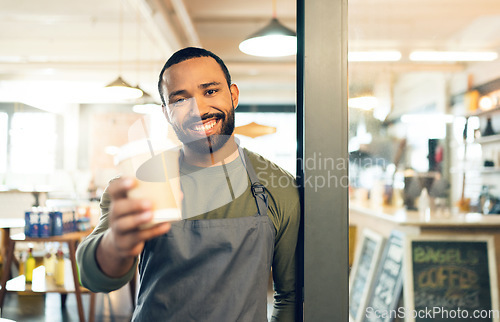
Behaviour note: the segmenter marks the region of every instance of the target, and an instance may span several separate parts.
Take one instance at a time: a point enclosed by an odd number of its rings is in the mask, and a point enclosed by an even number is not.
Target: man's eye
[[[215,89],[210,89],[206,91],[206,94],[209,95],[213,95],[218,91]]]
[[[180,98],[175,100],[170,104],[174,106],[179,106],[185,104],[187,101],[188,100],[184,98]]]

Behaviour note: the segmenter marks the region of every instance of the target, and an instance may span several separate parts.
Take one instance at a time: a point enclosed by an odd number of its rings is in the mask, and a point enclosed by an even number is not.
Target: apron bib
[[[252,185],[252,192],[257,204],[258,212],[253,216],[238,218],[199,220],[184,220],[173,223],[170,231],[166,234],[148,241],[141,255],[139,264],[140,280],[139,296],[132,320],[148,322],[153,321],[208,321],[219,322],[250,321],[267,321],[267,292],[270,269],[272,264],[275,234],[273,225],[267,214],[267,196],[263,187],[258,181],[254,170],[243,150],[239,149],[240,156],[246,169]]]

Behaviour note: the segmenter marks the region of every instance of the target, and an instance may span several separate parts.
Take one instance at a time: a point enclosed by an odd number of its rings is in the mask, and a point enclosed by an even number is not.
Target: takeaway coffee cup
[[[153,204],[154,218],[146,227],[163,222],[177,221],[182,219],[181,212],[181,193],[179,173],[179,164],[180,148],[177,147],[156,153],[151,150],[147,151],[139,147],[145,143],[135,142],[135,144],[129,144],[118,160],[118,167],[122,176],[134,177],[138,180],[136,187],[129,191],[128,195],[130,198],[150,200]]]

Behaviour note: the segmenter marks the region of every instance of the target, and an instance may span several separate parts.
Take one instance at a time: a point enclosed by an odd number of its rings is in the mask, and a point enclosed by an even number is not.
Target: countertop
[[[356,213],[387,221],[404,226],[435,227],[448,227],[463,228],[468,227],[472,228],[485,227],[493,228],[494,227],[500,227],[500,215],[483,215],[479,213],[456,213],[449,209],[432,212],[426,215],[421,214],[417,211],[409,211],[403,208],[389,207],[384,206],[374,207],[367,204],[362,204],[350,201],[349,208],[351,213]]]

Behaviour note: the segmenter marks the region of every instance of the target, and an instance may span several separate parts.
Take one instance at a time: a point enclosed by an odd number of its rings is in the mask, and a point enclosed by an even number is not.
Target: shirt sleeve
[[[116,290],[128,283],[133,277],[136,269],[137,259],[136,262],[129,271],[123,276],[119,278],[112,278],[103,273],[97,262],[95,254],[101,239],[108,228],[108,219],[109,209],[111,198],[105,189],[100,202],[101,214],[99,222],[91,234],[84,240],[80,244],[77,249],[76,256],[79,272],[81,284],[93,292],[108,292]]]
[[[282,214],[279,227],[276,237],[273,264],[272,269],[274,288],[275,292],[274,297],[274,308],[271,321],[274,322],[295,321],[296,307],[296,250],[300,220],[300,206],[297,194],[294,198],[296,202],[291,208],[286,209],[286,213]]]

